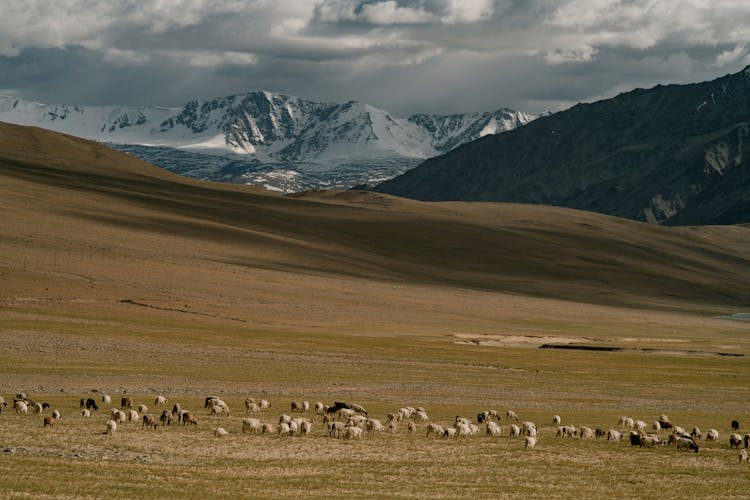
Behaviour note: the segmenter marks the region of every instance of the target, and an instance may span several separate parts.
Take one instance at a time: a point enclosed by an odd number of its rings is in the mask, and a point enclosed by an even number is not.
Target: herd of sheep
[[[508,410],[502,415],[496,410],[481,411],[474,420],[460,415],[447,425],[431,422],[426,409],[421,407],[403,407],[386,415],[382,421],[370,416],[362,405],[337,402],[329,406],[317,401],[313,406],[307,401],[292,401],[289,414],[284,413],[270,421],[262,421],[260,415],[272,406],[266,399],[247,398],[245,402],[245,410],[240,429],[242,433],[267,434],[282,436],[305,436],[310,434],[316,421],[321,423],[327,436],[339,439],[357,439],[382,432],[396,433],[401,426],[411,434],[418,433],[421,425],[426,436],[451,439],[468,438],[482,433],[492,437],[522,438],[525,448],[535,448],[539,435],[536,424],[531,421],[522,421],[514,411]],[[556,438],[599,439],[617,443],[623,439],[637,447],[674,446],[678,450],[699,452],[698,441],[719,442],[720,434],[716,428],[708,429],[705,434],[696,426],[689,433],[686,428],[673,424],[666,415],[662,415],[650,424],[627,416],[620,416],[616,428],[604,429],[564,424],[560,415],[554,415],[551,420]],[[153,406],[157,410],[151,414],[146,404],[135,405],[131,396],[122,396],[116,408],[110,395],[103,394],[98,402],[92,398],[80,398],[80,416],[87,419],[102,406],[109,406],[104,433],[112,435],[117,432],[118,426],[129,422],[139,424],[142,429],[152,429],[173,424],[182,425],[198,425],[198,414],[175,403],[168,407],[168,400],[163,396],[155,396]],[[740,450],[739,463],[749,463],[750,433],[743,435],[739,433],[739,422],[733,419],[728,441],[729,447]],[[12,410],[21,414],[41,414],[51,406],[45,402],[35,402],[21,392],[13,400]],[[203,413],[214,421],[231,415],[229,405],[217,396],[205,397]],[[43,416],[42,426],[52,427],[58,424],[62,418],[59,411],[53,410],[49,415]],[[216,438],[230,434],[224,427],[215,427],[211,429]],[[8,409],[7,401],[0,395],[0,413]],[[507,426],[500,425],[504,417]]]

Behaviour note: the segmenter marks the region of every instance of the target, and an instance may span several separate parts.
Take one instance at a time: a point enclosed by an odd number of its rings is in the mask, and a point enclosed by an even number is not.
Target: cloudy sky
[[[175,105],[191,100],[253,90],[266,90],[326,101],[360,100],[404,116],[416,112],[443,113],[490,110],[505,106],[526,111],[558,110],[580,101],[591,101],[637,87],[708,80],[740,69],[750,63],[750,2],[744,0],[192,0],[3,0],[0,18],[0,93],[49,103]]]

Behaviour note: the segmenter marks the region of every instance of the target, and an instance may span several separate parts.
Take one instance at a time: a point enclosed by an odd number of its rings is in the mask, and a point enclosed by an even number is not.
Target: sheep
[[[93,398],[89,398],[85,400],[81,398],[81,408],[85,408],[91,410],[91,409],[96,410],[98,410],[98,406]]]
[[[106,427],[105,434],[109,435],[113,435],[116,432],[117,428],[117,423],[113,420],[108,420],[106,423]]]
[[[139,419],[139,413],[135,410],[130,410],[127,412],[128,420],[131,422],[137,422]]]
[[[731,427],[732,431],[736,431],[735,432],[739,430],[740,424],[737,420],[732,420],[731,423]]]
[[[496,422],[488,421],[486,425],[486,434],[490,436],[500,436],[502,433],[502,429]]]
[[[497,410],[488,410],[489,415],[488,418],[498,420],[496,421],[500,421],[500,416]]]
[[[18,400],[20,401],[15,401],[14,406],[14,410],[18,413],[28,414],[28,406],[25,402]]]
[[[7,404],[5,400],[1,395],[0,398],[0,407],[4,407],[7,408]]]
[[[658,421],[662,429],[669,429],[673,427],[673,425],[670,420],[666,415],[660,415]]]
[[[740,434],[736,433],[732,433],[729,437],[729,442],[730,448],[739,448],[742,443],[742,437]]]
[[[133,403],[131,398],[129,397],[122,397],[121,400],[121,409],[129,409],[132,407]]]
[[[255,403],[246,401],[246,407],[247,413],[259,413],[261,409],[259,405]]]
[[[433,434],[437,436],[441,436],[443,434],[444,430],[441,425],[432,423],[431,423],[427,425],[427,431],[426,436],[431,436],[429,435]]]
[[[172,417],[170,412],[167,410],[163,410],[159,418],[160,422],[162,426],[169,425],[171,425],[172,421]]]
[[[599,439],[606,436],[607,434],[608,433],[604,430],[600,428],[596,428],[595,431],[595,435],[596,439]]]
[[[389,421],[396,421],[400,420],[401,416],[401,414],[399,413],[388,413],[386,416],[386,420]]]
[[[536,437],[526,436],[525,439],[525,447],[526,449],[535,447],[537,442]]]
[[[61,415],[59,411],[58,410],[54,410],[52,413],[52,417],[57,420],[61,420]]]
[[[456,416],[454,422],[457,425],[468,425],[470,422],[471,421],[461,416]]]
[[[349,439],[360,439],[363,435],[363,431],[361,428],[357,427],[346,427],[345,437]]]
[[[242,434],[249,432],[253,434],[260,433],[262,429],[261,421],[256,418],[242,418]]]
[[[155,398],[154,405],[158,406],[163,405],[165,405],[167,402],[168,401],[166,397],[159,395],[158,394]]]
[[[409,434],[413,434],[416,433],[417,429],[416,425],[415,423],[410,421],[407,426],[408,432]]]
[[[380,421],[376,419],[370,418],[368,418],[366,422],[366,428],[368,432],[382,432],[384,429],[384,427]]]
[[[469,425],[462,423],[461,423],[456,426],[458,435],[458,437],[468,437],[473,434],[471,427]]]
[[[33,406],[33,413],[36,414],[41,414],[43,410],[42,405],[39,403],[35,403]]]
[[[553,425],[561,425],[561,417],[558,415],[553,415],[552,422]]]
[[[366,425],[368,418],[361,415],[352,415],[347,421],[347,426],[356,426],[364,428]]]
[[[290,435],[294,435],[297,434],[299,429],[299,425],[297,421],[294,420],[288,424],[290,432],[289,431]]]
[[[661,440],[658,436],[648,435],[641,435],[641,447],[652,447],[657,444],[661,444]]]
[[[511,424],[510,427],[510,434],[509,432],[510,437],[517,437],[521,435],[521,430],[519,426],[515,424]]]
[[[220,438],[228,435],[228,433],[225,429],[221,427],[218,427],[214,429],[214,436]]]
[[[696,453],[698,453],[699,449],[698,445],[692,438],[688,437],[680,437],[677,441],[677,450],[692,450]]]
[[[594,437],[594,430],[589,427],[585,426],[581,426],[579,430],[579,435],[580,439],[593,439]]]
[[[617,442],[621,439],[621,435],[620,431],[612,429],[610,429],[607,433],[607,441],[613,441]]]
[[[718,441],[719,439],[719,433],[716,429],[712,428],[711,428],[707,430],[706,436],[706,440],[709,441]]]
[[[118,422],[123,423],[127,421],[127,416],[126,412],[120,411],[119,411],[117,415],[117,418]]]
[[[687,433],[684,428],[683,428],[679,426],[673,426],[673,434],[680,436],[687,434]]]
[[[357,413],[362,414],[366,416],[368,413],[364,407],[358,404],[351,404],[350,403],[349,408]],[[308,406],[309,408],[309,404],[308,402]]]
[[[218,397],[214,396],[209,396],[205,398],[204,408],[209,408],[221,401]]]
[[[644,421],[640,420],[636,420],[635,422],[634,420],[634,429],[639,432],[645,432],[647,425]]]
[[[528,436],[536,436],[537,434],[537,428],[534,422],[528,421],[524,421],[522,424],[524,431],[524,433]]]
[[[325,412],[325,407],[322,402],[316,402],[314,406],[314,413],[317,415],[323,415]]]
[[[347,419],[353,416],[354,416],[355,412],[352,410],[348,408],[342,408],[337,411],[338,418],[343,419]]]
[[[414,418],[422,422],[426,422],[429,418],[426,412],[422,410],[417,410],[414,415]]]
[[[197,419],[194,414],[190,411],[189,410],[185,410],[181,415],[181,420],[183,425],[197,425]]]
[[[261,410],[267,409],[271,407],[271,403],[268,401],[264,399],[261,399],[259,406]]]
[[[389,421],[387,425],[387,428],[392,434],[397,432],[397,430],[398,426],[396,421]]]
[[[115,408],[112,408],[111,411],[111,416],[113,420],[118,421],[119,421],[119,415],[121,412],[121,411]]]
[[[285,423],[287,424],[291,423],[292,420],[291,416],[284,414],[282,414],[279,418],[279,424]]]
[[[659,420],[657,420],[652,423],[652,431],[656,433],[658,433],[661,429],[661,424]]]
[[[111,396],[106,394],[103,394],[102,397],[102,403],[105,404],[111,404],[112,402]]]
[[[154,416],[146,414],[142,416],[142,428],[150,428],[157,429],[158,424],[156,419]]]
[[[229,410],[224,404],[224,406],[217,404],[216,404],[211,407],[211,416],[219,417],[223,415],[229,416]]]
[[[510,420],[510,419],[518,421],[519,420],[520,420],[518,416],[514,411],[510,410],[509,410],[507,411],[506,412],[506,419]]]
[[[631,446],[642,446],[641,436],[638,432],[631,431],[629,438],[630,438],[630,442]]]
[[[693,429],[690,434],[691,436],[694,440],[701,439],[702,437],[702,433],[699,427],[693,427]]]
[[[291,435],[291,430],[289,424],[285,423],[280,423],[278,427],[278,432],[279,436],[286,436]]]
[[[148,413],[148,409],[147,405],[143,404],[139,404],[141,405],[138,405],[137,411],[142,414]]]
[[[629,417],[627,417],[625,421],[625,427],[629,428],[630,429],[634,429],[635,425],[635,423],[633,419]]]
[[[744,439],[743,437],[744,443],[744,448],[746,448],[746,449],[750,447],[750,434],[745,434]]]
[[[574,425],[569,425],[567,426],[559,426],[557,430],[556,437],[567,437],[571,438],[577,435],[577,431]]]
[[[82,418],[90,418],[91,415],[90,410],[86,409],[81,410],[81,412]]]
[[[290,405],[290,408],[292,412],[301,412],[302,410],[302,402],[292,401]]]
[[[623,428],[626,426],[626,422],[628,418],[627,416],[620,416],[618,419],[618,428]]]
[[[484,411],[477,414],[477,422],[481,424],[482,423],[486,421],[489,417],[489,413],[488,411]]]
[[[341,433],[345,428],[342,422],[335,421],[327,422],[328,433],[329,437],[333,437],[338,438],[340,437]]]
[[[57,423],[57,419],[54,418],[54,417],[48,416],[43,418],[43,427],[48,427],[46,426],[52,427]]]
[[[740,452],[739,457],[739,462],[740,464],[745,463],[750,463],[750,458],[746,449],[742,449]]]
[[[454,427],[449,427],[444,429],[443,436],[447,438],[452,438],[456,437],[457,433],[457,429]]]
[[[276,432],[276,429],[274,425],[275,424],[263,423],[261,427],[261,433],[264,434],[272,434]]]
[[[415,412],[416,414],[417,409],[410,407],[403,407],[405,408],[400,408],[398,412],[400,415],[400,419],[410,419]]]
[[[304,435],[308,435],[311,433],[312,427],[312,422],[308,420],[303,420],[300,424],[299,428],[300,434]]]

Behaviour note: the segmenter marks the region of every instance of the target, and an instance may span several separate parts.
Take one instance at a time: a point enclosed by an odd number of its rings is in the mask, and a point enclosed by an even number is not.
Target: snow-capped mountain
[[[320,103],[268,92],[251,92],[203,101],[192,101],[181,107],[145,107],[48,105],[0,95],[0,121],[39,127],[112,144],[157,165],[182,174],[206,179],[256,184],[286,192],[315,188],[345,188],[360,184],[371,184],[393,177],[415,166],[424,159],[449,151],[457,146],[484,136],[513,129],[534,119],[535,115],[504,109],[493,112],[444,116],[416,115],[409,118],[396,117],[383,110],[359,102],[335,103]]]

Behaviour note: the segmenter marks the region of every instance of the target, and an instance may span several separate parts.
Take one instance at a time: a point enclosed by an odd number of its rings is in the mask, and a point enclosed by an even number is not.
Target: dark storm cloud
[[[503,106],[532,111],[555,109],[659,83],[682,83],[709,79],[741,68],[750,61],[750,9],[744,1],[596,0],[275,0],[172,0],[150,1],[38,0],[5,4],[0,19],[0,92],[53,103],[179,105],[187,100],[260,89],[331,101],[359,100],[405,115],[414,112],[458,112],[494,109]]]

